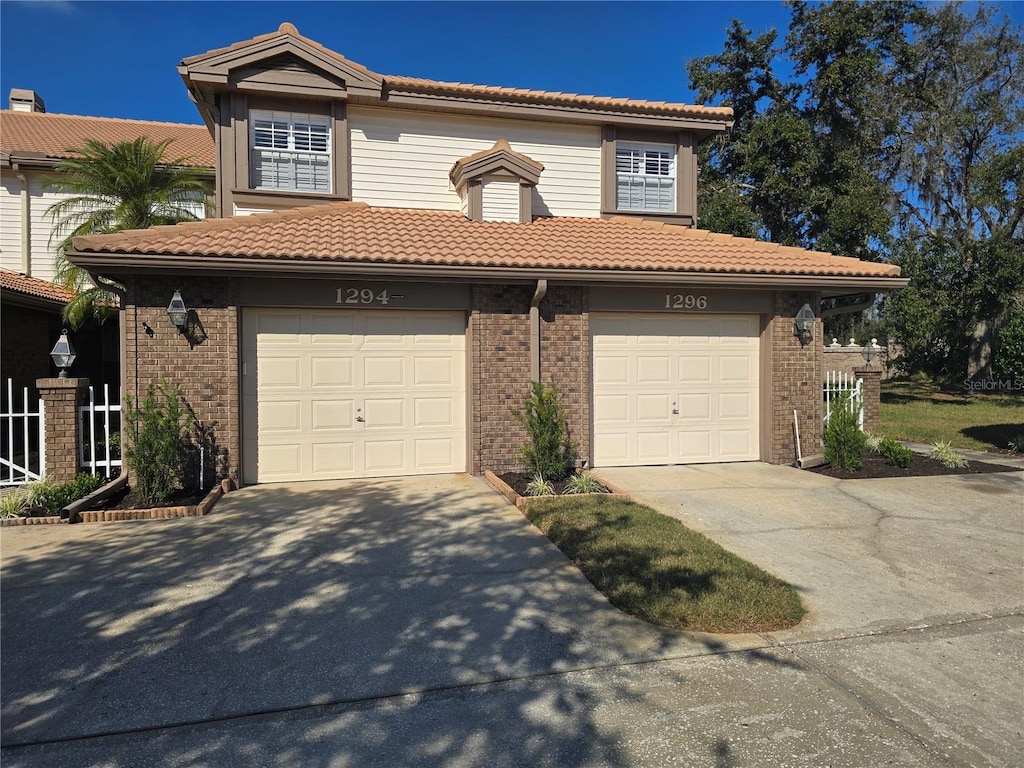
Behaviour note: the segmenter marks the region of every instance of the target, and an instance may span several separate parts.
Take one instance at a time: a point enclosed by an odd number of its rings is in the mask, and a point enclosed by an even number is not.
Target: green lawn
[[[788,628],[798,623],[805,612],[797,593],[791,586],[731,553],[679,522],[638,503],[616,499],[591,496],[540,500],[530,503],[523,512],[574,562],[599,591],[621,610],[645,621],[671,628],[718,633],[762,632]]]
[[[935,383],[901,382],[883,382],[881,398],[881,435],[896,439],[930,444],[939,441],[949,441],[956,447],[980,450],[1006,450],[1009,442],[1024,433],[1024,393],[993,394],[964,392],[942,392]]]

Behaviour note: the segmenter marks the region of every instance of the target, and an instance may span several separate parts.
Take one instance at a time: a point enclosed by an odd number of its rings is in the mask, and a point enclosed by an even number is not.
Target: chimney
[[[13,111],[36,112],[46,112],[45,104],[42,98],[33,90],[12,88],[9,95],[9,109]]]

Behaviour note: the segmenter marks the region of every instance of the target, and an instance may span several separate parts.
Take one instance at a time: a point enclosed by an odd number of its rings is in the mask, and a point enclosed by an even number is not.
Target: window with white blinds
[[[618,210],[642,210],[676,212],[676,147],[671,145],[645,144],[618,141],[616,148],[616,205]]]
[[[265,189],[331,193],[330,117],[267,111],[251,111],[250,115],[251,181],[253,189]]]

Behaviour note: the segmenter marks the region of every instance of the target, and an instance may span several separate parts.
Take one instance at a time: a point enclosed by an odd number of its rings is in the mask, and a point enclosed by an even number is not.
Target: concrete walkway
[[[612,608],[543,536],[479,480],[463,476],[250,488],[227,496],[208,519],[3,529],[0,619],[3,765],[159,766],[549,766],[1012,765],[1022,753],[1022,490],[1020,474],[937,479],[900,490],[897,481],[852,481],[862,488],[763,464],[711,468],[661,468],[608,471],[609,478],[798,585],[812,613],[801,627],[771,636],[704,636],[665,631],[632,619]]]

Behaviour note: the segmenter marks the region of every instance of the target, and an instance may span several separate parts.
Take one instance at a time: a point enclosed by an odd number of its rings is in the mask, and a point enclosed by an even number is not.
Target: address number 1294
[[[706,309],[708,305],[708,301],[706,295],[682,294],[665,294],[665,308],[672,309],[695,309],[702,310]]]
[[[336,304],[368,304],[389,305],[389,296],[386,289],[379,292],[375,292],[368,288],[337,288]]]

